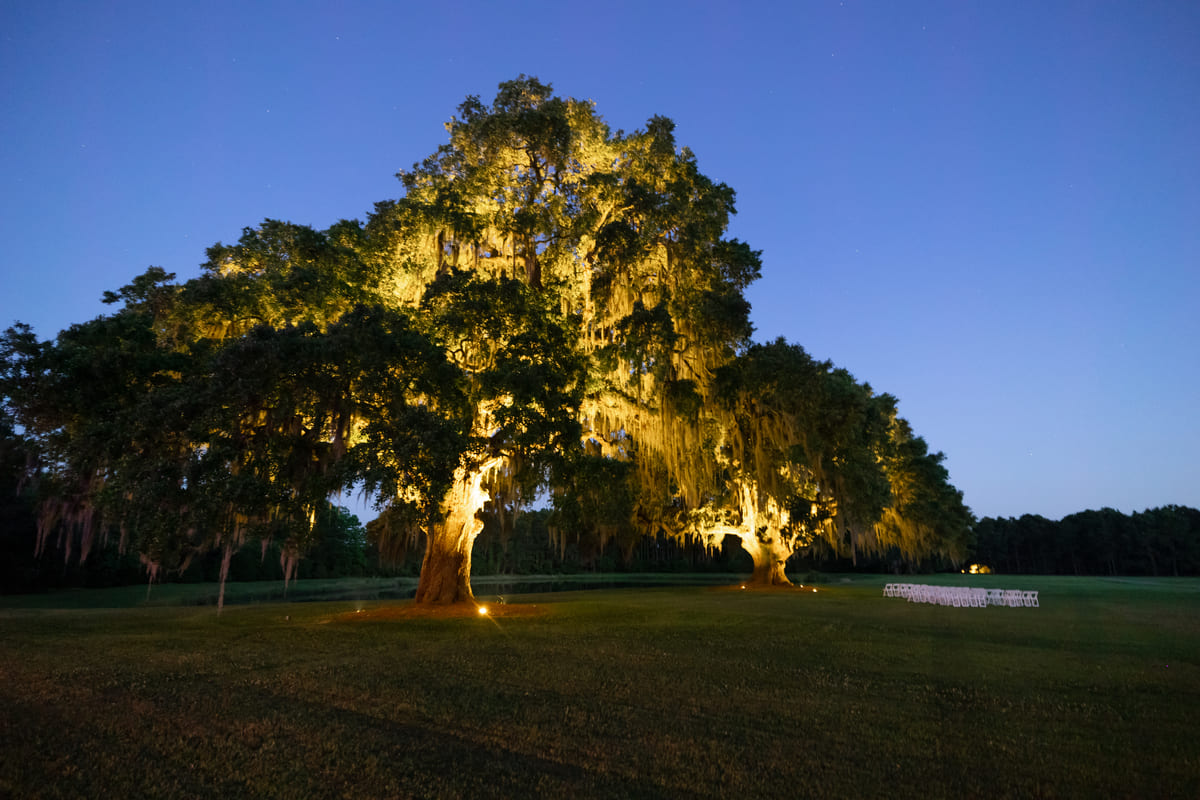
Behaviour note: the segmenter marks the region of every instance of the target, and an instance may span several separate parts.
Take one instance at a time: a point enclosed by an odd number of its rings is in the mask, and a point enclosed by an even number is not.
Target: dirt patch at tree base
[[[785,584],[769,584],[746,582],[747,583],[712,587],[709,591],[724,592],[748,592],[771,593],[815,593],[818,589],[817,585],[794,583],[789,585]],[[829,591],[823,587],[819,591]]]

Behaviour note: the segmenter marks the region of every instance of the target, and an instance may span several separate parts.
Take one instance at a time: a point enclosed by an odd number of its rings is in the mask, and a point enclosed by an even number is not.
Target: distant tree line
[[[975,524],[974,561],[989,566],[994,572],[1016,574],[1191,576],[1200,575],[1200,511],[1193,508],[1172,505],[1127,515],[1108,507],[1070,515],[1056,522],[1037,515],[1025,515],[1018,518],[984,518]]]

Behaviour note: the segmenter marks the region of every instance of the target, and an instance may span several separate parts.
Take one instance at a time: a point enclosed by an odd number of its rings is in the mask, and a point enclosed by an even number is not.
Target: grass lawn
[[[680,587],[527,595],[498,608],[499,616],[414,616],[407,600],[237,605],[218,616],[211,607],[55,608],[52,599],[0,598],[0,721],[0,797],[610,797],[1200,797],[1200,580],[938,576],[937,582],[1040,590],[1041,608],[944,609],[880,596],[883,578],[828,577],[817,593]],[[61,605],[122,606],[115,595],[66,595]]]

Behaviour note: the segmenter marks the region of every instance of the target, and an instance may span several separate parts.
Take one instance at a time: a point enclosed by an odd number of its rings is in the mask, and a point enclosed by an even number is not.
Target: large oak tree
[[[448,603],[470,600],[471,548],[487,514],[508,518],[539,491],[554,487],[560,522],[600,540],[634,530],[714,541],[732,532],[755,558],[755,579],[780,584],[787,556],[820,536],[838,548],[899,547],[908,553],[956,551],[965,512],[939,461],[895,414],[895,401],[786,342],[752,346],[746,287],[760,275],[760,254],[727,234],[735,192],[701,174],[694,154],[675,143],[672,121],[655,116],[639,131],[612,131],[589,102],[557,97],[539,80],[523,76],[502,84],[490,105],[470,96],[447,125],[448,143],[401,175],[402,196],[378,204],[364,224],[344,220],[324,231],[269,219],[232,245],[210,247],[202,276],[179,286],[154,269],[107,298],[122,308],[43,343],[19,327],[5,338],[5,393],[38,446],[50,491],[43,506],[44,534],[76,530],[84,549],[104,524],[132,535],[152,572],[214,546],[228,559],[245,541],[283,537],[287,570],[306,545],[304,524],[331,493],[362,485],[384,511],[373,530],[385,546],[423,534],[427,544],[417,602]],[[619,480],[621,489],[599,498],[586,481]]]

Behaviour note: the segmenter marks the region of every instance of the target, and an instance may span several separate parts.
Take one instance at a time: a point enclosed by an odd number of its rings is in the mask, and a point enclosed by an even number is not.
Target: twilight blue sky
[[[759,339],[783,336],[901,399],[901,412],[946,460],[954,481],[978,516],[1061,515],[1105,505],[1129,512],[1170,503],[1200,504],[1200,3],[1009,0],[1005,2],[561,2],[38,2],[0,4],[0,325],[28,321],[43,338],[108,310],[98,299],[153,264],[193,278],[207,248],[270,216],[323,228],[400,193],[394,173],[431,153],[446,138],[442,125],[468,93],[490,99],[498,83],[526,72],[553,84],[560,94],[591,99],[613,128],[635,129],[656,113],[674,118],[678,142],[696,152],[702,171],[737,190],[739,212],[730,233],[764,251],[764,277],[750,292]]]

